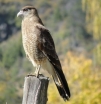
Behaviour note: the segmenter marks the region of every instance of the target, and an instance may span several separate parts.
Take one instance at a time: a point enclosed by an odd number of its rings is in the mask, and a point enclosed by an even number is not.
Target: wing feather
[[[53,66],[55,70],[57,77],[58,75],[59,80],[61,83],[62,87],[57,85],[55,81],[55,83],[57,87],[60,94],[63,98],[68,100],[69,96],[70,98],[70,93],[69,89],[68,84],[63,73],[61,65],[59,59],[55,50],[55,47],[54,42],[49,31],[46,29],[42,27],[38,26],[36,27],[39,29],[40,33],[40,39],[38,40],[39,42],[38,41],[39,45],[38,46],[39,48],[44,54],[48,59]]]
[[[46,56],[47,56],[50,61],[52,57],[52,59],[55,59],[51,61],[54,63],[53,64],[57,66],[57,67],[61,69],[61,65],[59,59],[55,50],[55,45],[51,35],[50,34],[50,33],[47,29],[37,26],[38,30],[39,28],[40,33],[39,46],[38,44],[40,51],[41,49]]]

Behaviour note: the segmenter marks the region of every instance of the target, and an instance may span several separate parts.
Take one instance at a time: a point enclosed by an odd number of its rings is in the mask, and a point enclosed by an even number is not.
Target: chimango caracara
[[[68,100],[70,97],[70,93],[69,89],[65,76],[64,76],[60,62],[56,52],[54,42],[51,35],[49,31],[44,25],[41,20],[35,7],[31,6],[25,6],[25,7],[21,9],[17,16],[21,16],[23,18],[22,23],[22,35],[23,45],[26,55],[28,58],[32,63],[34,67],[36,67],[35,75],[38,76],[40,68],[41,68],[48,71],[52,76],[58,90],[60,95],[62,96],[64,100]]]

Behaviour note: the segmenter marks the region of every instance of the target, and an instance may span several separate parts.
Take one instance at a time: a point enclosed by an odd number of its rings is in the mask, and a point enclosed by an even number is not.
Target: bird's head
[[[24,7],[18,12],[17,17],[19,17],[20,16],[26,18],[24,17],[28,17],[32,16],[37,15],[37,11],[36,8],[35,8],[32,6],[26,6]]]

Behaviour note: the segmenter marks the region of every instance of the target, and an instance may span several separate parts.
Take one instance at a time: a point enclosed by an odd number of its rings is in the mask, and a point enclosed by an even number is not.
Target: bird
[[[49,30],[45,27],[40,17],[39,16],[37,9],[33,6],[29,5],[28,6],[24,6],[17,14],[17,17],[21,17],[22,19],[21,27],[22,33],[22,41],[24,49],[26,55],[33,65],[35,67],[36,67],[35,73],[36,77],[38,77],[40,69],[41,68],[45,70],[52,76],[56,86],[60,95],[64,100],[65,101],[69,100],[71,95],[70,92],[69,87],[64,74],[62,70],[62,67],[60,61],[56,52],[54,41]]]

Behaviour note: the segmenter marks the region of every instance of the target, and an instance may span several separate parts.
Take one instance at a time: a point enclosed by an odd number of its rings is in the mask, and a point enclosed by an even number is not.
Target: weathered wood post
[[[47,97],[47,90],[48,86],[49,78],[42,76],[44,75],[39,75],[39,77],[38,78],[33,75],[28,75],[30,76],[25,77],[24,87],[23,92],[23,99],[22,104],[46,104],[47,100],[48,100]]]

